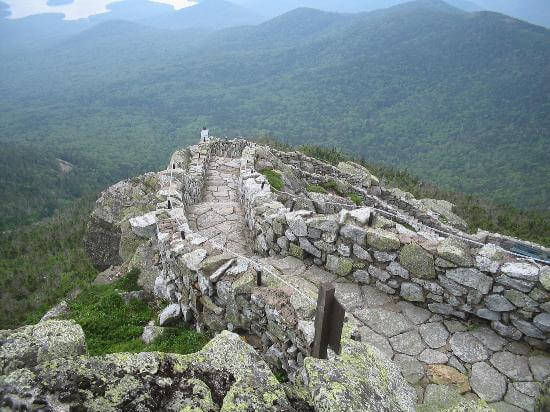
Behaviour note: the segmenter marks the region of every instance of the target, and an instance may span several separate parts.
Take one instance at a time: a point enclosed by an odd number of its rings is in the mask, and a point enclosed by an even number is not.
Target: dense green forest
[[[9,328],[26,323],[35,323],[51,307],[73,290],[87,285],[94,279],[97,272],[89,261],[82,242],[89,214],[92,208],[93,202],[91,198],[85,198],[42,222],[9,232],[0,233],[0,329]]]
[[[62,36],[29,49],[0,46],[0,143],[11,151],[33,149],[36,155],[35,170],[18,172],[17,182],[2,180],[1,229],[48,215],[54,207],[128,176],[163,167],[171,150],[196,141],[199,128],[206,124],[214,135],[267,135],[292,144],[312,143],[340,147],[363,156],[367,161],[409,170],[420,178],[446,188],[521,207],[547,210],[550,205],[550,168],[548,144],[550,137],[550,31],[494,13],[466,13],[435,0],[405,4],[373,13],[346,15],[299,9],[257,26],[241,27],[210,33],[198,31],[165,31],[123,21],[106,22],[75,35]],[[74,163],[74,174],[55,178],[50,170],[55,157]],[[21,196],[12,189],[29,180],[26,206],[19,210]],[[4,169],[20,170],[17,158],[5,156]]]

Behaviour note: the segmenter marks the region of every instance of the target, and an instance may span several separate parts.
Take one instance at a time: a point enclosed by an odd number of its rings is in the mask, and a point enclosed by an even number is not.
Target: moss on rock
[[[410,243],[402,248],[399,255],[399,259],[402,266],[404,267],[415,277],[426,279],[432,279],[436,278],[434,259],[432,255],[416,243]]]

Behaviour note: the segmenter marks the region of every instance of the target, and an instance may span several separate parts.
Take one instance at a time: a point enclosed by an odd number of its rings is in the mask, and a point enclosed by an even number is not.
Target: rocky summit
[[[242,139],[214,139],[173,153],[166,170],[119,182],[102,193],[89,221],[85,245],[92,262],[102,271],[96,282],[107,282],[139,268],[139,291],[126,293],[122,298],[146,300],[160,307],[157,318],[144,328],[143,340],[149,343],[160,337],[168,326],[194,328],[213,337],[201,351],[188,355],[147,353],[89,356],[82,327],[66,318],[67,302],[51,310],[39,324],[0,332],[0,406],[1,410],[187,411],[548,411],[550,378],[549,267],[545,262],[509,253],[505,248],[515,244],[544,249],[537,245],[485,232],[468,234],[461,218],[453,213],[453,204],[431,199],[415,199],[411,194],[387,187],[367,169],[350,161],[332,165],[296,152],[286,152]],[[319,288],[329,282],[345,312],[340,351],[329,350],[327,360],[312,357]]]

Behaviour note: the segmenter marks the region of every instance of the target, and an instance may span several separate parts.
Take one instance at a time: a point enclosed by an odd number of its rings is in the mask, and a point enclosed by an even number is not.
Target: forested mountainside
[[[11,56],[1,60],[0,140],[3,145],[17,143],[34,149],[37,154],[44,151],[75,164],[76,168],[100,177],[82,179],[84,185],[97,190],[106,182],[160,167],[171,150],[196,140],[197,129],[207,124],[214,134],[269,135],[290,143],[316,142],[362,155],[367,160],[410,170],[421,178],[447,187],[524,207],[547,209],[550,203],[549,153],[550,31],[494,13],[465,13],[436,0],[414,2],[367,14],[346,15],[299,9],[260,25],[229,29],[209,34],[192,30],[172,32],[121,21],[107,22],[31,53],[17,52],[5,45],[0,53]]]
[[[409,0],[280,0],[276,2],[270,2],[262,0],[234,0],[234,2],[264,15],[274,17],[298,7],[309,7],[329,11],[356,13],[386,8],[407,2]],[[468,11],[492,11],[501,13],[536,24],[550,27],[550,6],[546,0],[445,0],[446,4]]]

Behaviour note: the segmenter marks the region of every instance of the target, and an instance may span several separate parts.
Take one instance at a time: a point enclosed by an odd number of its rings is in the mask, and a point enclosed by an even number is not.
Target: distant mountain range
[[[214,134],[241,135],[269,135],[294,144],[309,143],[337,146],[373,162],[397,166],[443,186],[528,208],[550,208],[550,116],[550,30],[491,12],[468,13],[437,0],[421,0],[369,13],[343,14],[300,8],[261,24],[210,31],[193,28],[171,31],[126,21],[107,21],[92,27],[77,26],[87,22],[66,22],[65,30],[42,32],[27,30],[35,19],[60,19],[56,16],[36,16],[0,24],[0,143],[4,146],[18,144],[26,156],[48,152],[48,158],[70,161],[78,172],[78,185],[69,193],[86,193],[142,171],[159,168],[172,150],[197,140],[198,129],[206,123]],[[52,199],[52,186],[30,184],[33,199],[28,210],[39,206],[42,199]],[[35,182],[36,169],[17,167],[19,181]],[[21,210],[15,191],[12,199],[1,207],[17,212]],[[10,46],[14,32],[33,49]],[[35,34],[43,32],[48,41]]]

